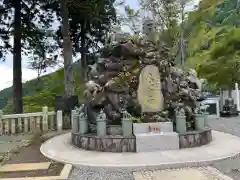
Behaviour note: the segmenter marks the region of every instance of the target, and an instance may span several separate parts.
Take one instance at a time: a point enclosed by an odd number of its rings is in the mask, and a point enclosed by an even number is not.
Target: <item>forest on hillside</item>
[[[179,39],[179,28],[180,24],[183,32],[185,47],[184,51],[185,55],[185,60],[184,64],[185,68],[195,68],[201,77],[206,78],[208,81],[210,88],[215,91],[220,88],[232,88],[235,82],[240,82],[240,78],[239,74],[240,68],[240,28],[239,30],[240,22],[240,4],[238,4],[238,0],[202,0],[194,11],[188,13],[181,24],[176,23],[169,26],[167,30],[165,28],[159,35],[159,39],[163,41],[171,47],[176,54],[176,60],[178,62],[180,57],[179,46],[176,45]],[[55,72],[27,82],[23,84],[23,98],[24,112],[40,111],[42,106],[48,106],[50,109],[54,107],[54,99],[56,95],[64,95],[64,70],[62,69]],[[3,108],[4,113],[11,113],[12,109],[12,87],[0,91],[0,108]],[[79,77],[80,70],[78,68],[74,68],[74,88],[81,102],[83,89],[83,83]],[[138,20],[139,22],[138,12],[126,6],[125,10],[131,26],[133,30]],[[162,11],[161,14],[168,16],[167,11]]]

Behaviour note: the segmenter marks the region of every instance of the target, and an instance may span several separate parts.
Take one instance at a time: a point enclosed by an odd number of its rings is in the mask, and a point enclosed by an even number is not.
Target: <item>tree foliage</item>
[[[212,45],[212,47],[209,53],[209,59],[206,60],[198,66],[199,73],[203,75],[207,78],[209,82],[214,83],[216,83],[217,87],[228,88],[233,88],[235,83],[240,81],[240,75],[239,77],[240,71],[240,30],[236,28],[237,29],[232,29],[228,32],[219,40],[217,44]]]
[[[233,88],[236,81],[240,83],[239,74],[239,58],[240,48],[239,44],[240,32],[238,28],[240,24],[239,18],[240,18],[238,0],[211,0],[211,2],[208,0],[203,0],[199,5],[198,10],[189,14],[189,17],[187,22],[189,29],[192,33],[188,37],[188,67],[196,68],[201,76],[207,78],[208,82],[215,86],[217,88]]]
[[[35,1],[21,0],[21,23],[22,49],[22,53],[28,56],[33,54],[33,57],[46,57],[47,53],[49,55],[56,50],[51,48],[53,47],[47,37],[46,32],[51,26],[52,21],[53,22],[54,18],[53,14],[47,11],[41,11],[41,5],[39,1]],[[0,25],[1,23],[0,32],[0,41],[3,41],[0,44],[0,58],[4,58],[7,52],[12,52],[12,44],[10,43],[10,39],[13,34],[13,27],[14,21],[13,17],[14,9],[14,0],[2,0],[0,7]]]

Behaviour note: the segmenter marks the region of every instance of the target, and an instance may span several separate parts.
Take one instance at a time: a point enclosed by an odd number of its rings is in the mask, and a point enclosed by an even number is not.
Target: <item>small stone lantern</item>
[[[187,130],[186,125],[186,118],[185,113],[183,109],[178,109],[180,110],[176,111],[176,132],[179,133],[186,133],[186,128]]]
[[[131,114],[129,113],[125,110],[123,110],[122,126],[123,137],[124,136],[132,136],[133,132],[133,122]]]
[[[79,119],[78,117],[79,122],[78,120],[79,126],[79,133],[82,134],[86,134],[88,131],[88,122],[86,113],[84,111],[85,105],[81,105],[78,111],[79,111]]]
[[[107,133],[107,118],[105,112],[102,110],[101,110],[99,115],[98,115],[96,119],[97,125],[97,135],[100,136],[105,136]]]

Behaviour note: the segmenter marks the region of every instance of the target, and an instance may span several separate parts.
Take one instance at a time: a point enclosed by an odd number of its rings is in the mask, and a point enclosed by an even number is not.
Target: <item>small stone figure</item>
[[[131,119],[132,117],[130,113],[126,111],[128,110],[124,109],[122,113],[123,119]]]
[[[86,85],[87,89],[84,91],[84,95],[87,97],[91,97],[92,99],[96,99],[95,98],[98,92],[102,91],[102,87],[98,84],[91,80],[87,82]]]
[[[106,113],[102,110],[101,110],[97,117],[98,120],[107,120]]]
[[[183,108],[177,108],[175,112],[176,116],[185,116],[185,112]]]
[[[74,111],[75,109],[78,114],[85,111],[85,104],[81,104],[81,106],[79,107],[75,107]]]
[[[200,107],[196,107],[194,111],[195,114],[201,114],[201,112]]]
[[[189,74],[187,79],[190,81],[190,86],[195,86],[191,88],[198,89],[201,91],[202,89],[202,84],[200,80],[198,79],[196,70],[192,69],[190,69],[188,73]]]
[[[200,111],[203,115],[203,113],[207,113],[207,109],[209,108],[209,105],[205,104],[201,104],[200,107]]]
[[[79,118],[87,118],[87,115],[85,109],[85,104],[82,104],[79,108],[75,108],[77,114],[79,114]]]

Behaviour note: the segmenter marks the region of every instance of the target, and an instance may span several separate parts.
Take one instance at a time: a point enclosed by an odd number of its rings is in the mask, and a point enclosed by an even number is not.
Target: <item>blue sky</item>
[[[0,90],[12,86],[12,73],[13,75],[12,68],[12,64],[13,66],[12,59],[12,54],[8,54],[5,62],[0,62],[0,72],[3,76],[0,80]],[[22,56],[22,76],[23,82],[33,79],[37,77],[37,72],[33,70],[28,69],[27,66],[27,59],[29,59],[25,56]],[[138,0],[126,0],[126,2],[131,8],[138,9],[139,7],[139,5]],[[186,9],[192,9],[193,6],[197,4],[199,0],[193,0],[193,1],[189,7]],[[56,70],[56,68],[54,69],[48,69],[47,74]]]

